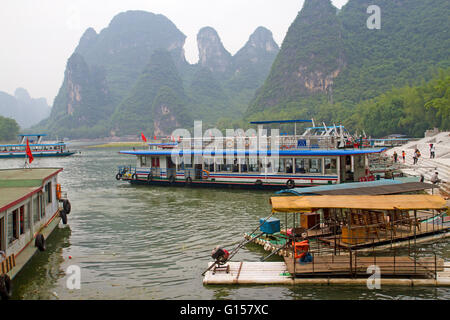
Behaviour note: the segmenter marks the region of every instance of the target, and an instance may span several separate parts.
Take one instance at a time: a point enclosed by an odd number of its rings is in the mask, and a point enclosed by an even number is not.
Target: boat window
[[[293,159],[286,159],[285,161],[286,173],[293,173]]]
[[[40,201],[39,194],[38,196],[34,198],[33,203],[33,222],[36,222],[40,220]]]
[[[295,161],[295,172],[298,173],[306,173],[306,171],[305,167],[306,163],[305,159],[300,158],[296,158]]]
[[[50,182],[45,185],[46,204],[50,204],[52,201],[52,183]]]
[[[204,170],[206,170],[210,172],[214,172],[214,163],[213,159],[204,159]]]
[[[320,159],[309,159],[310,161],[310,168],[309,172],[312,173],[322,173],[322,160]]]
[[[257,159],[249,159],[248,171],[251,172],[257,172],[261,171],[259,169],[259,164]]]
[[[44,193],[41,192],[39,196],[40,198],[39,203],[40,201],[40,215],[42,219],[45,215],[45,207],[44,200],[45,202]]]
[[[142,167],[146,167],[147,165],[147,157],[145,156],[141,156],[140,159],[140,166]]]
[[[31,221],[31,201],[26,205],[25,218],[25,231],[28,231],[30,229]]]
[[[325,158],[324,160],[325,170],[325,174],[337,174],[337,159],[335,158]]]
[[[244,173],[248,172],[249,168],[248,170],[248,163],[249,159],[240,158],[239,160],[240,166],[240,170],[243,174]]]
[[[21,206],[19,210],[19,218],[20,216],[19,223],[19,231],[20,235],[23,235],[25,232],[25,207],[23,206]]]
[[[18,210],[16,209],[8,215],[8,242],[9,244],[19,237],[18,232],[17,223],[18,225]]]
[[[281,159],[279,159],[279,163],[278,172],[280,173],[284,173],[286,172],[285,163],[286,159],[279,158]]]

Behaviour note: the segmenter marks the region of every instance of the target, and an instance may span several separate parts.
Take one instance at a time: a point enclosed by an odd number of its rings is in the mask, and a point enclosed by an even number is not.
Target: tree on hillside
[[[0,141],[10,141],[14,140],[19,132],[20,129],[16,121],[13,119],[8,118],[0,116]]]

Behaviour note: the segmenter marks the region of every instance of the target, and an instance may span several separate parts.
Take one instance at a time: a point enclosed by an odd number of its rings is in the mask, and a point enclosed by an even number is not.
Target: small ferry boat
[[[115,179],[129,182],[133,184],[171,186],[243,188],[256,189],[279,189],[370,180],[376,179],[370,174],[368,155],[384,152],[385,148],[374,149],[365,144],[362,138],[358,139],[351,137],[343,126],[315,127],[313,120],[284,120],[280,121],[260,121],[251,123],[258,125],[257,135],[239,134],[231,137],[215,138],[204,137],[198,138],[188,138],[174,137],[170,140],[149,144],[148,150],[135,150],[123,151],[119,153],[137,156],[137,165],[120,166]],[[293,135],[282,134],[267,136],[262,125],[273,124],[295,124]],[[303,134],[297,134],[297,123],[312,122],[313,126],[306,129]]]
[[[76,152],[68,150],[66,143],[62,142],[52,143],[43,143],[41,139],[47,135],[44,134],[23,134],[18,136],[21,138],[19,144],[8,144],[0,145],[0,158],[22,158],[26,157],[26,143],[29,138],[29,145],[34,157],[64,157],[73,155]]]
[[[47,239],[61,220],[64,225],[67,221],[67,216],[71,210],[71,205],[67,197],[67,193],[61,190],[61,186],[58,182],[58,174],[64,169],[60,168],[26,168],[22,169],[0,169],[0,298],[7,299],[11,297],[12,293],[11,281],[33,256],[36,252],[45,250]]]

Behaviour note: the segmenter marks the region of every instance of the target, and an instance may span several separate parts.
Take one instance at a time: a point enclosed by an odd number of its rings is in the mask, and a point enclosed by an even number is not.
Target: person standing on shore
[[[394,161],[394,163],[397,163],[398,157],[398,155],[396,151],[395,150],[393,155]]]
[[[435,148],[434,144],[430,144],[430,159],[434,159],[435,157]]]
[[[416,147],[413,158],[414,162],[413,164],[417,164],[418,162],[419,157],[421,156],[420,152]]]
[[[405,163],[406,154],[404,150],[403,149],[402,154],[403,163]]]

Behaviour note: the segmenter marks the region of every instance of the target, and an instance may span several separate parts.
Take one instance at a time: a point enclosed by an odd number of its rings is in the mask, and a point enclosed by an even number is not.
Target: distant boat
[[[25,153],[26,146],[26,140],[29,139],[29,145],[31,150],[34,157],[62,157],[71,156],[77,152],[68,150],[66,143],[62,142],[50,143],[42,143],[42,138],[46,136],[46,134],[23,134],[19,135],[20,139],[20,144],[10,144],[0,145],[0,158],[26,158],[26,151]]]

